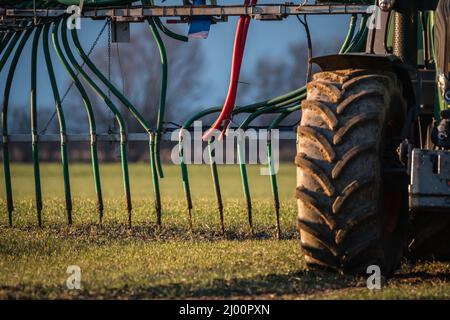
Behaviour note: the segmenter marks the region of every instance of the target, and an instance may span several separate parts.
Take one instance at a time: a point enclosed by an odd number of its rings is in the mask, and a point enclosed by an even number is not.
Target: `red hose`
[[[214,131],[222,127],[222,135],[224,134],[231,120],[232,113],[234,109],[237,95],[238,85],[244,52],[251,18],[248,16],[240,16],[237,26],[232,59],[230,82],[227,96],[221,112],[218,118],[207,132],[203,136],[203,140],[207,141]],[[255,5],[258,0],[245,0],[244,5]]]

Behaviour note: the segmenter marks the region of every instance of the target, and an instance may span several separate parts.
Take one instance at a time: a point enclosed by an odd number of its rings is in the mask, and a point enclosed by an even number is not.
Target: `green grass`
[[[192,235],[189,231],[179,169],[175,166],[166,166],[166,177],[162,182],[163,206],[163,228],[158,230],[155,223],[149,167],[143,164],[130,165],[133,202],[133,228],[127,228],[127,214],[124,207],[120,168],[117,164],[101,165],[102,180],[105,197],[105,216],[103,226],[98,226],[92,177],[89,165],[71,165],[71,171],[74,200],[74,226],[66,226],[61,169],[58,164],[45,164],[41,166],[44,201],[43,229],[36,227],[32,166],[15,164],[12,168],[15,203],[14,228],[7,227],[4,193],[3,175],[0,170],[0,298],[226,298],[339,299],[343,298],[364,299],[450,298],[450,265],[442,263],[429,262],[412,265],[405,262],[399,272],[382,290],[372,291],[367,289],[363,278],[344,277],[334,274],[307,271],[300,251],[298,234],[295,227],[296,210],[293,192],[295,185],[295,168],[291,165],[282,165],[278,179],[280,189],[283,239],[279,241],[273,238],[274,216],[268,177],[259,175],[259,166],[249,166],[249,171],[254,209],[255,238],[248,234],[247,216],[243,199],[238,167],[220,166],[221,185],[225,202],[225,236],[219,234],[218,215],[208,166],[190,166],[194,206],[193,214],[194,228]],[[79,265],[82,271],[82,290],[67,290],[66,285],[68,265]]]

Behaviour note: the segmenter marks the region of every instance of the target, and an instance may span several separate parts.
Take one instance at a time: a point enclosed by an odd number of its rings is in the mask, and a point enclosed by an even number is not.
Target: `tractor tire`
[[[298,223],[302,248],[308,268],[333,270],[343,274],[363,274],[371,264],[379,266],[383,276],[387,277],[393,273],[399,265],[403,250],[406,246],[408,219],[407,187],[389,190],[390,183],[382,170],[385,163],[398,161],[394,143],[390,143],[390,138],[398,134],[406,113],[406,104],[402,94],[402,86],[395,73],[352,69],[317,73],[307,87],[307,99],[302,102],[302,115],[297,138],[297,182],[296,195],[298,207]]]

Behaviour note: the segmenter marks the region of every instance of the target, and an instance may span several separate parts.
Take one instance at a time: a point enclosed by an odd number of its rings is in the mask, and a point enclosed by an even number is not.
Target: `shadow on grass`
[[[410,283],[434,280],[438,280],[448,282],[450,281],[450,272],[432,273],[424,271],[418,271],[416,272],[409,272],[397,274],[391,279],[394,280],[399,280],[400,282],[404,282],[406,281]]]
[[[232,241],[257,240],[271,240],[275,238],[275,233],[269,229],[267,230],[259,230],[252,236],[247,229],[232,227],[228,228],[223,236],[216,228],[211,228],[194,229],[192,233],[184,227],[173,224],[169,224],[159,227],[155,224],[151,224],[134,226],[130,228],[126,225],[109,223],[104,225],[94,224],[88,224],[73,226],[62,225],[56,224],[52,225],[48,225],[43,228],[33,227],[15,227],[11,229],[7,227],[0,227],[2,231],[10,230],[31,233],[42,234],[42,232],[49,236],[62,237],[65,239],[71,239],[84,242],[86,241],[101,244],[102,242],[134,240],[151,241],[171,241],[175,240],[182,241],[219,241],[223,240]],[[293,228],[282,231],[282,240],[290,240],[299,238],[297,230]]]
[[[256,298],[271,299],[281,298],[285,296],[302,298],[302,296],[349,288],[353,288],[358,285],[356,278],[330,274],[331,273],[303,271],[284,275],[273,274],[249,278],[225,280],[217,279],[206,285],[177,283],[165,285],[147,286],[135,286],[131,287],[70,291],[61,286],[57,287],[30,286],[10,287],[6,286],[0,287],[0,296],[7,299],[38,298],[89,299],[168,299],[175,298],[188,299],[192,298],[203,299],[214,299],[227,298],[250,299]]]

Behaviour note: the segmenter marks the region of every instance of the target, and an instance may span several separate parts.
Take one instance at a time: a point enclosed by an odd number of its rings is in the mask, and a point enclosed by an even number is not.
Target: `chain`
[[[119,67],[121,76],[122,84],[122,94],[126,93],[125,92],[125,80],[121,58],[119,49],[119,45],[116,42],[116,49],[118,60]]]
[[[98,35],[92,44],[87,54],[88,58],[90,56],[97,45],[99,41],[100,38],[106,29],[107,23],[105,23]],[[45,134],[50,124],[56,115],[57,111],[55,110],[52,115],[47,122],[40,134]],[[67,88],[61,100],[62,105],[73,86],[75,82],[72,78],[72,80],[70,84]],[[80,72],[78,70],[74,78],[78,78]],[[85,64],[84,60],[81,66],[81,69],[83,69],[86,63]]]
[[[109,19],[107,20],[108,30],[108,44],[107,42],[108,48],[108,81],[111,82],[111,19]],[[110,100],[111,98],[111,91],[112,90],[108,89],[108,96]]]
[[[107,61],[108,67],[107,65],[108,73],[108,82],[111,83],[111,76],[112,72],[111,63],[112,52],[111,47],[112,38],[111,27],[111,19],[107,19],[108,29],[107,47],[108,53],[108,63]],[[116,122],[114,118],[114,115],[112,111],[110,111],[111,121],[111,122],[108,127],[108,131],[111,133],[117,131]],[[111,99],[111,90],[108,86],[108,98]]]

